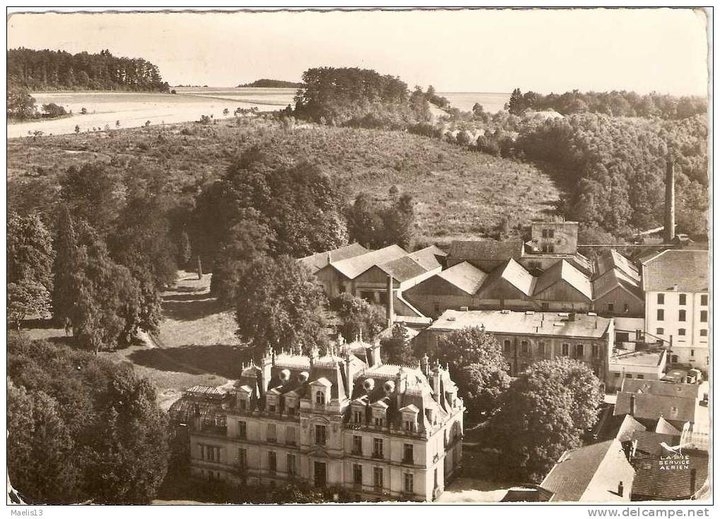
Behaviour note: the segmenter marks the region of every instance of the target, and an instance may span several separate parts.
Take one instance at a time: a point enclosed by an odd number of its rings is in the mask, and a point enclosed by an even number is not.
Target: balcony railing
[[[385,458],[384,457],[382,452],[373,452],[372,454],[372,458],[381,459]]]

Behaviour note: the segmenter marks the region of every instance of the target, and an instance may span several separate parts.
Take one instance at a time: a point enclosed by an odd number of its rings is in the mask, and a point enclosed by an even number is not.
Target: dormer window
[[[242,411],[246,411],[248,406],[247,400],[243,398],[240,398],[238,402],[239,404],[239,409]]]
[[[382,427],[384,423],[384,419],[381,417],[377,417],[377,415],[374,419],[374,422],[375,426],[380,427]]]
[[[325,392],[322,390],[318,390],[315,394],[315,401],[316,405],[325,405]]]

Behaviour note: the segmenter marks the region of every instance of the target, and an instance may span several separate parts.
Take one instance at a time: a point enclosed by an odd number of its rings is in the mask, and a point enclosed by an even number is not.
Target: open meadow
[[[70,167],[100,161],[122,177],[135,165],[161,171],[178,192],[218,178],[237,157],[253,146],[259,146],[269,155],[291,161],[311,161],[336,180],[350,201],[360,192],[367,192],[380,199],[386,198],[392,185],[412,195],[416,203],[416,238],[421,242],[441,242],[456,238],[478,237],[491,232],[501,221],[524,222],[555,212],[561,193],[551,178],[533,165],[466,150],[449,143],[403,132],[329,127],[308,124],[284,125],[271,119],[239,117],[208,124],[192,123],[133,129],[122,129],[75,135],[28,137],[8,140],[8,198],[11,205],[25,210],[36,209],[43,211],[56,199],[57,177]]]

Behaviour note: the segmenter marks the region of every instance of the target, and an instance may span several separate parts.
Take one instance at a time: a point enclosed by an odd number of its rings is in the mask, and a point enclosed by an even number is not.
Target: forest
[[[259,79],[249,83],[243,84],[239,84],[237,88],[302,88],[302,83],[287,81],[271,79]]]
[[[38,50],[20,48],[7,50],[7,77],[8,85],[25,88],[31,91],[64,90],[91,90],[169,92],[169,85],[163,81],[158,67],[142,58],[130,58],[113,56],[108,49],[96,54],[84,52],[73,54],[64,51]]]

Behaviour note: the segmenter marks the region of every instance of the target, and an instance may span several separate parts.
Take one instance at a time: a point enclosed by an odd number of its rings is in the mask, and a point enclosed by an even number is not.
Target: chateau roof
[[[643,287],[646,292],[662,292],[671,291],[699,293],[708,292],[709,285],[708,281],[709,259],[707,250],[665,250],[643,262]]]

